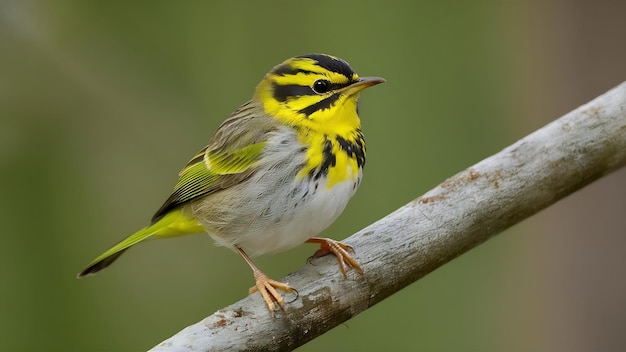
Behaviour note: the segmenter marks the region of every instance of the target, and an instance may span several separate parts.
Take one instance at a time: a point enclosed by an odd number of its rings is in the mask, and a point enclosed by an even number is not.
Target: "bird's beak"
[[[344,88],[344,93],[348,95],[352,95],[357,93],[366,88],[385,82],[385,79],[380,77],[360,77],[355,82],[348,86]]]

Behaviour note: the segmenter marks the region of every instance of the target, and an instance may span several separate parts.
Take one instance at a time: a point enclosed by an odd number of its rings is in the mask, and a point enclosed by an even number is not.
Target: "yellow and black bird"
[[[286,284],[272,280],[257,268],[249,257],[288,250],[305,242],[321,244],[315,255],[334,254],[344,275],[347,267],[362,270],[350,254],[351,247],[331,239],[314,237],[330,225],[342,212],[361,182],[366,153],[357,106],[359,91],[385,81],[378,77],[359,77],[344,60],[326,54],[310,54],[291,58],[274,67],[259,83],[251,100],[244,104],[222,123],[207,146],[196,154],[181,171],[173,192],[153,217],[150,225],[129,236],[92,261],[77,277],[93,274],[108,266],[130,247],[149,238],[164,238],[206,232],[220,245],[230,248],[239,253],[253,270],[256,283],[249,291],[261,293],[270,311],[277,305],[284,307],[283,298],[276,289],[288,292],[294,290]]]

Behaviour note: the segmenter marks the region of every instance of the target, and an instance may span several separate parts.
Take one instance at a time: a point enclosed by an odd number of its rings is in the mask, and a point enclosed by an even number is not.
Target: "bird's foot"
[[[305,241],[308,243],[315,243],[320,244],[320,248],[313,255],[314,258],[320,257],[332,253],[337,259],[341,271],[344,277],[347,278],[346,271],[347,267],[352,267],[360,273],[364,272],[363,271],[358,263],[349,253],[354,251],[352,247],[341,242],[333,240],[334,239],[313,237]]]
[[[256,292],[260,292],[270,311],[274,311],[275,305],[278,305],[282,309],[284,309],[284,299],[282,295],[276,291],[278,289],[288,293],[290,293],[296,290],[286,284],[271,279],[265,274],[258,269],[254,271],[254,275],[256,284],[248,290],[250,295]]]

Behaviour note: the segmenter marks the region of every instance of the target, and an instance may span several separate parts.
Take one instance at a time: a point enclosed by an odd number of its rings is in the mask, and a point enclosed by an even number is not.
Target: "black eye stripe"
[[[285,102],[289,97],[300,96],[304,96],[317,95],[313,88],[309,86],[297,85],[294,84],[282,85],[275,83],[273,83],[273,95],[275,99],[281,102]],[[328,88],[323,94],[332,91],[340,89],[350,85],[353,82],[348,82],[344,83],[329,83]]]
[[[274,82],[273,87],[273,95],[275,99],[281,102],[285,102],[289,97],[298,96],[317,95],[310,86],[296,85],[280,85]]]

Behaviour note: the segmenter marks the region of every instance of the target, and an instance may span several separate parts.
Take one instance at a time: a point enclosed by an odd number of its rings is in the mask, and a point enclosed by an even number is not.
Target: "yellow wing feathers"
[[[237,150],[210,150],[211,144],[197,154],[190,161],[181,171],[173,192],[153,217],[154,222],[171,210],[182,204],[212,193],[236,183],[232,179],[239,182],[248,177],[253,170],[253,166],[260,156],[265,142],[259,142]]]

